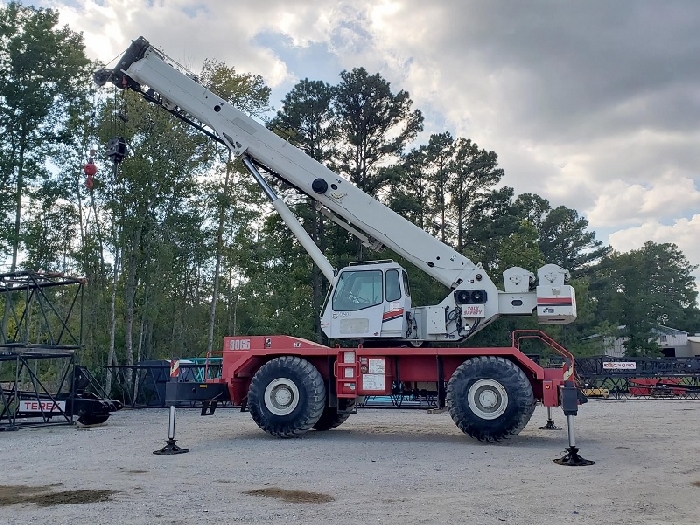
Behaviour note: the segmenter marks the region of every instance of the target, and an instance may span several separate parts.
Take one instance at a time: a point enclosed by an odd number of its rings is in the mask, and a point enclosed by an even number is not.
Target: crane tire
[[[347,412],[338,413],[337,407],[325,407],[321,416],[317,422],[313,426],[314,430],[321,431],[330,430],[336,428],[346,421],[351,414]],[[353,406],[347,406],[348,411]]]
[[[282,356],[271,360],[259,368],[253,377],[249,388],[247,405],[254,421],[261,429],[274,436],[288,438],[300,436],[313,427],[322,415],[326,402],[326,392],[323,378],[317,369],[307,360],[292,356]]]
[[[105,422],[109,419],[110,415],[109,413],[107,414],[84,414],[79,416],[77,420],[81,424],[86,426],[100,424]]]
[[[459,429],[471,437],[480,441],[495,442],[519,433],[527,424],[534,412],[535,404],[531,383],[523,371],[513,362],[500,357],[482,356],[469,359],[458,366],[448,383],[446,402],[450,414]]]

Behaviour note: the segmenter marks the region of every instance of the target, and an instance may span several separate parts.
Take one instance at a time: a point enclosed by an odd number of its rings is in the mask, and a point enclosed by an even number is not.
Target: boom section
[[[346,222],[397,253],[446,286],[456,289],[477,267],[472,261],[401,216],[283,139],[200,84],[195,79],[168,63],[166,57],[141,37],[134,41],[111,74],[96,75],[96,81],[103,84],[109,80],[122,89],[129,88],[141,92],[149,99],[160,102],[166,109],[183,111],[215,132],[219,139],[238,157],[246,155],[273,172]]]

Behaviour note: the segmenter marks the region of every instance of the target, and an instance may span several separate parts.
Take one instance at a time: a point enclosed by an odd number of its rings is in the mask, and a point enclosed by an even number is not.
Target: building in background
[[[700,356],[700,334],[696,334],[693,336],[688,336],[687,341],[688,339],[688,344],[690,352],[692,356]]]
[[[700,355],[700,337],[689,337],[687,332],[661,325],[651,330],[655,339],[665,357],[691,357],[695,355]],[[604,337],[603,342],[606,355],[613,357],[624,357],[626,349],[624,345],[628,338],[622,337]],[[624,326],[620,326],[619,329],[624,329]]]

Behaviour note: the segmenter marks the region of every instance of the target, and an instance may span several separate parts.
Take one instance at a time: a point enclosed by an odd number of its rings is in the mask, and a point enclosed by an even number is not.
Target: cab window
[[[399,271],[396,269],[391,269],[386,271],[385,276],[385,280],[386,300],[387,302],[400,300],[401,296],[401,293],[399,277]]]
[[[360,270],[358,271],[344,271],[339,278],[332,301],[332,309],[335,311],[352,311],[359,310],[379,304],[383,302],[382,270]]]

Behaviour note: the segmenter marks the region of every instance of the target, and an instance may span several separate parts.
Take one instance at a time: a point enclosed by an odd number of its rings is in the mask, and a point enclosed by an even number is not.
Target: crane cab
[[[376,338],[404,338],[407,330],[407,313],[411,308],[410,288],[406,271],[394,261],[378,261],[349,266],[341,270],[336,277],[321,319],[323,332],[330,338],[359,338],[363,339]]]

